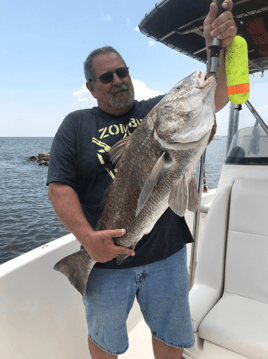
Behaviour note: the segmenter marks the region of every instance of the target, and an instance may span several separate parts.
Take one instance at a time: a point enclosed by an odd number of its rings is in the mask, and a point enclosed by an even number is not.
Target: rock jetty
[[[38,162],[40,166],[48,166],[49,164],[49,160],[50,152],[46,153],[48,154],[44,153],[38,153],[38,155],[36,156],[31,156],[29,159],[29,161]]]

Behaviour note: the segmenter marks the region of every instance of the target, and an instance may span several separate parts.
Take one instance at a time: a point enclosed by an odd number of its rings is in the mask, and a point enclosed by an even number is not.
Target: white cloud
[[[146,100],[150,98],[155,97],[164,93],[158,90],[153,90],[147,87],[145,83],[144,82],[137,79],[132,79],[135,95],[135,99],[139,101],[144,100]],[[91,94],[87,88],[85,83],[79,91],[74,91],[73,94],[73,101],[75,106],[78,102],[82,102],[86,103],[86,106],[90,108],[96,106],[97,106],[97,101]]]
[[[156,45],[155,42],[154,42],[150,40],[149,42],[149,46],[153,46]]]
[[[155,97],[159,95],[164,94],[163,92],[157,90],[153,90],[147,87],[145,83],[144,82],[137,79],[132,79],[133,84],[134,88],[135,95],[135,99],[139,101],[144,100],[146,100],[150,98]]]
[[[84,84],[80,90],[76,92],[75,90],[73,93],[73,97],[74,103],[81,102],[85,102],[91,107],[97,106],[97,102],[96,100],[91,94],[87,88],[85,84]]]
[[[105,14],[101,15],[100,20],[104,22],[108,22],[107,23],[112,21],[112,19],[111,14],[110,16],[107,12],[107,14],[103,15]]]
[[[264,115],[266,117],[267,117],[268,109],[268,102],[267,102],[258,108],[258,111]]]
[[[127,26],[130,26],[132,22],[128,17],[126,20]]]

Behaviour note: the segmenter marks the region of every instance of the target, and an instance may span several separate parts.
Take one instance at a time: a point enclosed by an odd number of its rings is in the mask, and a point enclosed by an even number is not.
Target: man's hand
[[[115,258],[120,254],[126,254],[132,256],[136,255],[133,250],[120,246],[115,245],[112,239],[114,237],[121,237],[126,233],[126,229],[116,229],[114,230],[108,230],[92,232],[91,231],[90,236],[84,246],[91,258],[98,262],[103,263],[107,262]]]
[[[130,249],[115,245],[112,238],[122,236],[126,233],[126,229],[120,229],[100,231],[96,232],[89,224],[83,212],[79,198],[75,190],[69,186],[58,182],[53,182],[49,184],[49,197],[58,216],[62,222],[75,236],[87,251],[90,256],[95,260],[102,263],[109,261],[116,257],[120,254],[135,255],[134,251]]]
[[[237,33],[237,28],[234,21],[232,12],[231,11],[233,7],[233,2],[230,0],[225,0],[222,6],[225,11],[218,18],[217,15],[218,12],[216,3],[211,3],[209,13],[204,21],[204,34],[206,41],[207,47],[211,45],[213,41],[213,37],[217,37],[221,41],[220,43],[223,48],[225,48],[229,46]]]

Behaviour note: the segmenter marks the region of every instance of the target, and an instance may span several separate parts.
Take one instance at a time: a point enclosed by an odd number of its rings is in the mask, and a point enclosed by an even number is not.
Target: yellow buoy
[[[225,58],[225,64],[227,81],[228,91],[228,97],[231,102],[238,105],[246,102],[249,98],[250,92],[249,77],[248,54],[248,50],[247,43],[243,37],[236,36],[228,47]]]

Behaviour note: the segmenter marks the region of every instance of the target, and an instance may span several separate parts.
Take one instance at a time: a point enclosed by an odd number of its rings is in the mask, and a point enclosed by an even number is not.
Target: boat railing
[[[202,184],[204,175],[206,154],[206,149],[201,157],[199,164],[198,175],[198,192],[199,202],[197,211],[195,212],[193,224],[193,237],[194,241],[192,245],[190,263],[190,290],[194,283],[197,258],[198,243],[200,238],[199,234],[200,220],[200,216],[201,212],[206,212],[207,214],[208,210],[206,207],[206,211],[201,207],[202,191]],[[242,105],[235,105],[230,102],[229,124],[228,129],[227,146],[226,159],[233,139],[238,130],[239,120],[239,113],[242,109]],[[268,136],[268,127],[251,103],[248,100],[245,104],[249,109],[253,115],[256,119],[255,126],[259,124]]]

